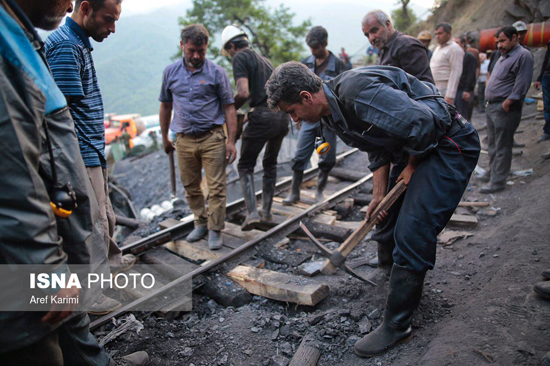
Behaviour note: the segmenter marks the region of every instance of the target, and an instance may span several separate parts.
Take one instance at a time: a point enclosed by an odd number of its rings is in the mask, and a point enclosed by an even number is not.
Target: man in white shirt
[[[482,113],[486,112],[485,111],[485,90],[487,79],[488,67],[490,63],[485,53],[480,53],[480,59],[481,63],[480,67],[480,71],[478,79],[478,88],[479,108]]]
[[[454,105],[454,100],[462,72],[463,64],[464,50],[455,42],[451,39],[452,33],[452,28],[450,24],[446,23],[439,23],[435,29],[435,35],[438,45],[435,49],[432,57],[430,61],[430,67],[435,81],[435,85],[443,96],[447,102]]]

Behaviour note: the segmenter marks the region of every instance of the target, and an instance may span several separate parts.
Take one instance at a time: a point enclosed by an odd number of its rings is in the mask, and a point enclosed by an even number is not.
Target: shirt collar
[[[206,66],[208,61],[208,59],[205,59],[205,61],[201,67],[193,71],[191,71],[187,66],[184,57],[182,57],[182,63],[184,68],[188,73],[192,75],[197,73],[201,73]]]
[[[333,121],[336,123],[342,121],[346,122],[345,121],[345,119],[342,113],[338,104],[338,101],[332,90],[325,84],[323,84],[324,91],[325,93]]]
[[[71,18],[67,16],[65,24],[73,31],[84,44],[85,47],[91,50],[93,50],[93,48],[89,39],[86,35],[82,28]]]
[[[513,54],[519,51],[517,50],[522,46],[518,43],[512,50],[505,55],[503,53],[502,57],[505,58],[507,58],[511,56]]]

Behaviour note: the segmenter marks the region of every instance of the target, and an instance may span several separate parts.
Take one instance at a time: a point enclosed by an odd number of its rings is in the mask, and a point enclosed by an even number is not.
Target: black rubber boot
[[[272,178],[267,178],[263,177],[262,200],[262,208],[261,215],[264,221],[270,221],[272,218],[271,208],[275,191],[276,179]]]
[[[261,221],[261,219],[257,211],[256,204],[256,196],[254,186],[254,179],[253,174],[246,174],[240,177],[240,182],[242,190],[243,195],[247,209],[249,213],[245,220],[241,226],[241,230],[245,231],[249,231],[255,228],[257,224]]]
[[[293,173],[291,192],[290,195],[285,198],[282,202],[282,204],[288,206],[299,201],[300,199],[300,189],[303,178],[303,176],[304,172],[302,171],[295,170]]]
[[[392,269],[394,263],[393,258],[393,251],[395,247],[394,243],[389,244],[387,243],[383,244],[378,242],[378,268],[371,274],[366,278],[378,284],[385,282],[389,279]]]
[[[354,349],[356,354],[361,357],[373,357],[384,353],[400,343],[408,341],[412,339],[412,330],[411,326],[413,314],[420,302],[423,286],[425,274],[413,271],[394,263],[390,278],[389,291],[387,299],[383,322],[376,330],[361,339],[355,344]]]
[[[329,172],[327,171],[319,170],[318,177],[316,195],[316,201],[319,202],[324,200],[324,197],[323,192],[326,186],[328,180]]]

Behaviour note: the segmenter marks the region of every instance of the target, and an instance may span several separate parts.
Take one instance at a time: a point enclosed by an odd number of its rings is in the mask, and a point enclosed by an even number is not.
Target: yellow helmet
[[[430,40],[431,42],[432,37],[430,32],[428,30],[424,30],[419,33],[417,38],[422,41],[423,40]]]

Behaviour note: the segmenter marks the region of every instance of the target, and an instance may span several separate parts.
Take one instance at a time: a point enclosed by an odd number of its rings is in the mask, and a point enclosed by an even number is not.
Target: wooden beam
[[[449,224],[459,225],[466,226],[477,226],[478,222],[478,220],[476,216],[453,214],[450,220]]]
[[[293,357],[288,366],[316,366],[321,354],[319,349],[311,345],[310,339],[314,338],[311,336],[307,336],[302,339],[299,347]]]
[[[162,230],[181,224],[181,221],[177,220],[173,218],[169,218],[162,221],[158,224],[159,226]]]
[[[155,265],[155,270],[156,270],[171,280],[174,280],[198,268],[198,265],[187,261],[175,254],[161,247],[157,247],[149,250],[143,254],[140,258],[141,261],[147,264]]]
[[[311,279],[268,270],[242,266],[238,266],[228,273],[227,275],[232,278],[248,291],[253,294],[284,302],[290,302],[302,305],[314,306],[329,295],[329,289],[328,285],[319,283]]]
[[[191,243],[184,240],[178,240],[165,244],[165,247],[169,250],[175,253],[193,261],[216,260],[231,252],[231,250],[225,247],[219,250],[213,251],[209,249],[208,244],[206,240],[203,239],[197,242]]]

